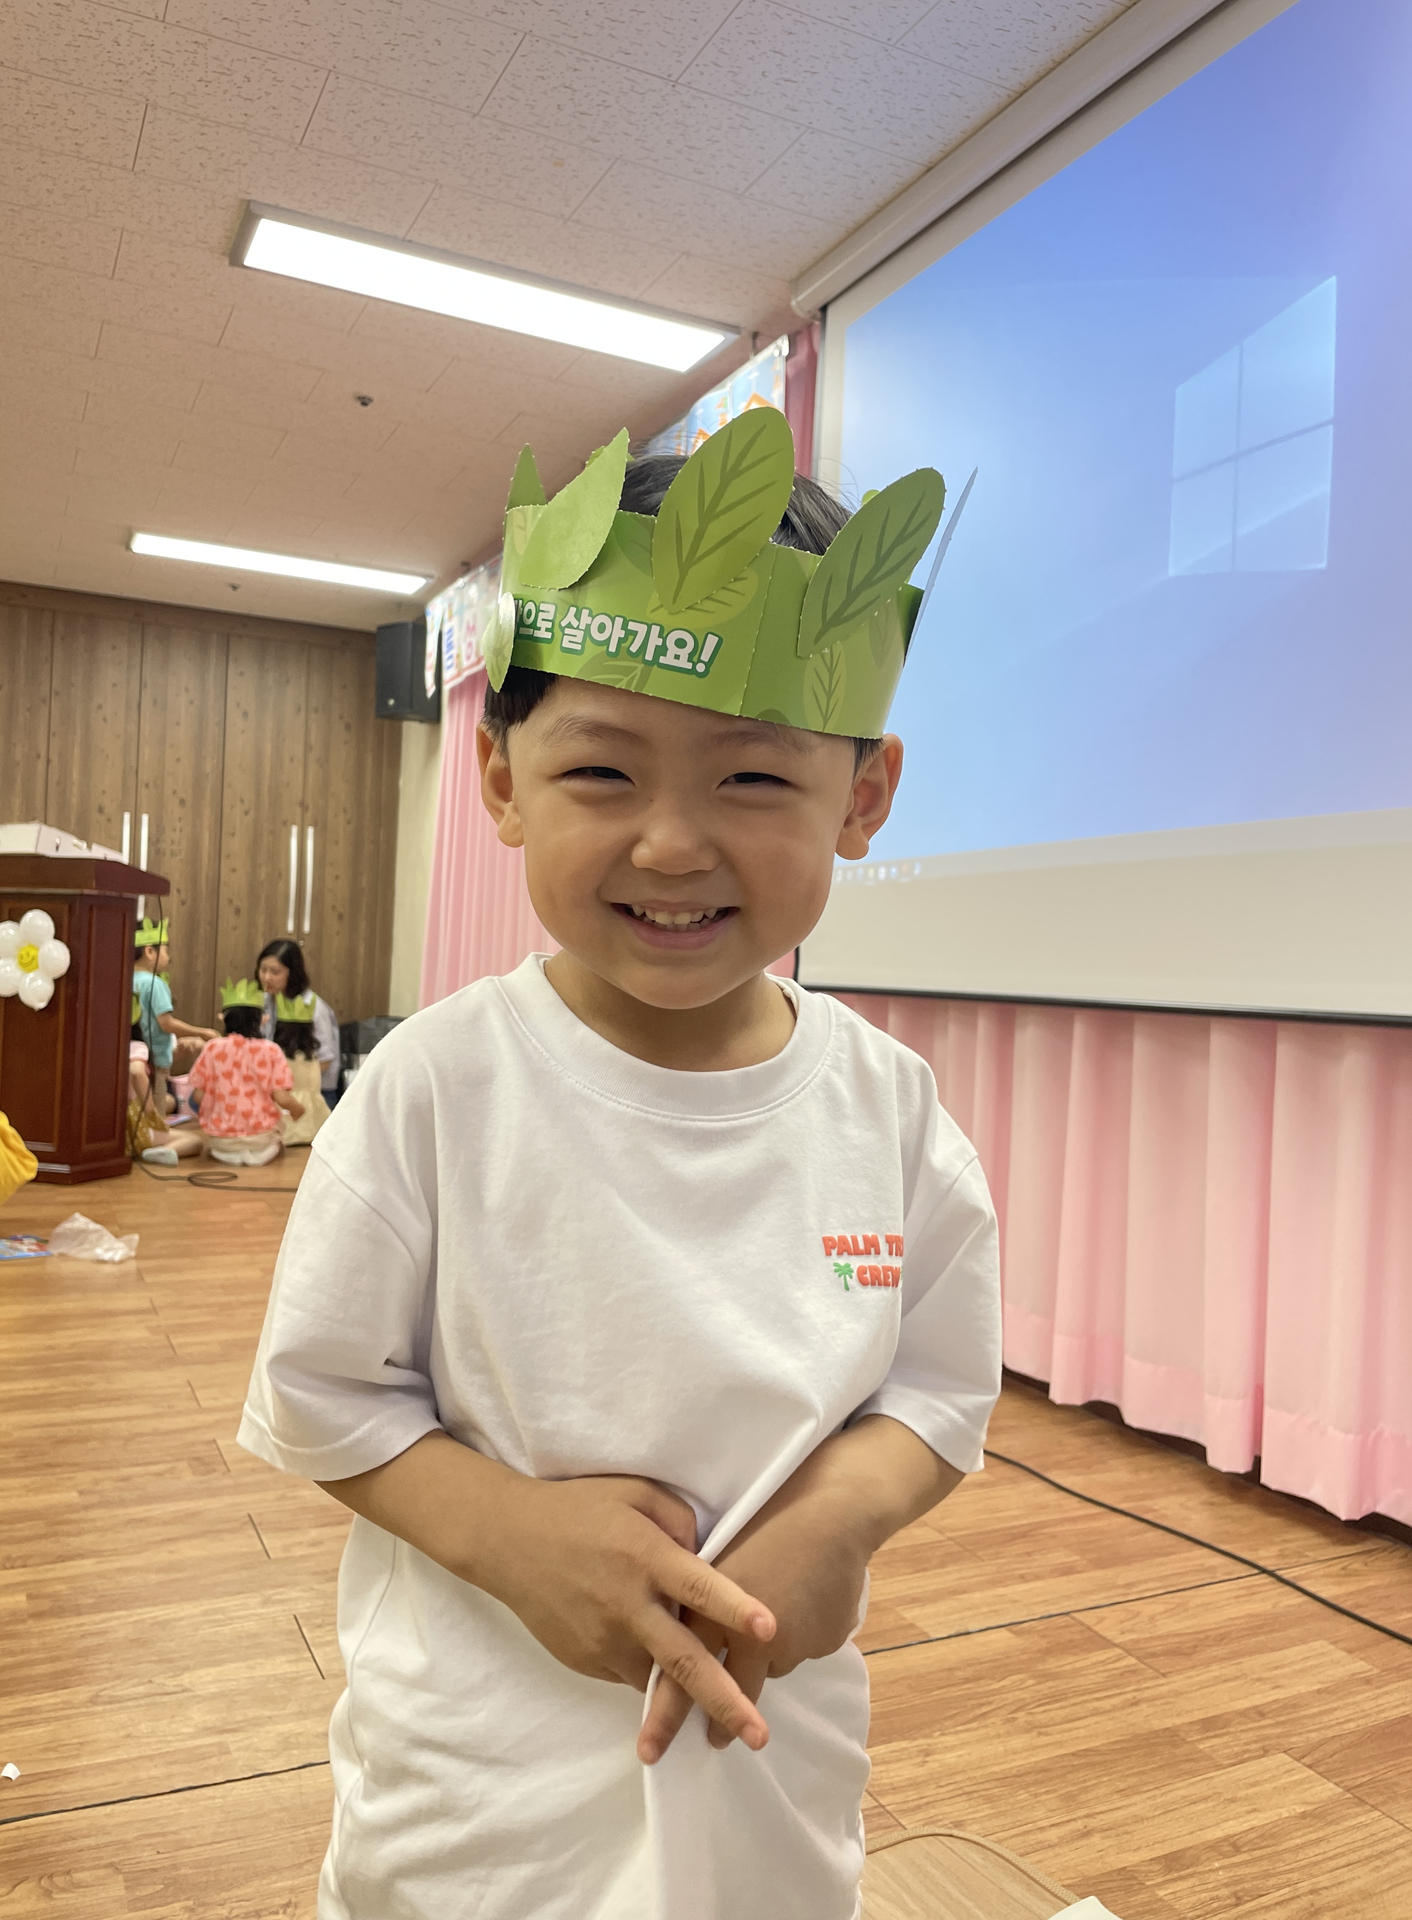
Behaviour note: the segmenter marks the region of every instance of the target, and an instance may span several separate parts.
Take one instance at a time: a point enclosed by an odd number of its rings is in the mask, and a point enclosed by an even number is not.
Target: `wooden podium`
[[[54,919],[56,936],[70,948],[71,964],[46,1008],[36,1013],[16,997],[0,998],[0,1106],[39,1161],[38,1181],[70,1183],[130,1174],[126,1126],[136,899],[166,895],[167,879],[111,860],[0,854],[0,920],[19,920],[26,911],[39,907]]]

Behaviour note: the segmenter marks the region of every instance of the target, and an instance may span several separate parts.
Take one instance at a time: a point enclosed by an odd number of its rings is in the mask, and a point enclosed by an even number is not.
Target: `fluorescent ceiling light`
[[[666,313],[631,302],[621,302],[508,270],[251,204],[231,255],[232,263],[680,372],[687,371],[738,333],[735,328]]]
[[[389,571],[174,538],[136,531],[128,544],[134,553],[213,565],[228,570],[249,571],[408,596],[418,593],[428,582],[430,576]]]

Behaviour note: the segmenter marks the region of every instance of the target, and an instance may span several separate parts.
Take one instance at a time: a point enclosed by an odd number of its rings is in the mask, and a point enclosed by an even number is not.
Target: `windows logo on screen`
[[[1169,575],[1321,569],[1327,565],[1334,404],[1336,280],[1330,277],[1176,388]]]

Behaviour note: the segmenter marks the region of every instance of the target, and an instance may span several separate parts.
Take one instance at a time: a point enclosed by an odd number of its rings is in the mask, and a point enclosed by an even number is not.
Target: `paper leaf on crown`
[[[783,416],[763,407],[721,429],[693,453],[672,485],[684,511],[655,516],[609,509],[608,490],[591,484],[621,472],[623,436],[593,457],[583,473],[544,506],[512,500],[506,512],[501,597],[485,646],[489,682],[499,689],[512,659],[518,665],[706,709],[832,734],[871,737],[882,733],[923,595],[907,578],[935,530],[945,492],[939,475],[926,469],[872,499],[822,557],[773,543],[793,479],[792,439]],[[799,643],[806,598],[825,567],[827,593],[817,596],[807,647]],[[565,547],[552,566],[539,530],[553,518]],[[531,575],[530,566],[562,576],[582,560],[583,571],[554,583]],[[672,604],[686,592],[699,596],[690,604]],[[517,492],[530,470],[521,462]]]
[[[595,450],[582,472],[540,510],[518,556],[519,575],[530,585],[553,589],[569,586],[586,572],[604,546],[619,506],[628,454],[628,434],[624,428],[608,446]]]
[[[134,943],[137,948],[158,947],[168,942],[169,932],[169,920],[165,918],[154,923],[149,916],[145,916],[135,930]]]
[[[938,528],[945,500],[944,482],[934,469],[921,469],[900,478],[869,498],[830,544],[810,582],[800,619],[797,648],[802,659],[834,644],[871,615],[906,582]]]
[[[669,487],[657,516],[652,545],[652,575],[662,606],[669,609],[695,608],[728,587],[774,534],[789,503],[795,477],[793,436],[782,413],[765,406],[744,412],[708,438],[688,460]]]
[[[238,1006],[254,1007],[264,1010],[264,991],[257,980],[243,978],[238,982],[233,982],[229,977],[220,991],[222,1009]]]
[[[312,1023],[314,1016],[312,1004],[298,996],[291,998],[279,993],[275,998],[275,1017],[278,1022],[291,1023]]]
[[[506,509],[518,506],[543,506],[547,498],[532,450],[529,446],[525,444],[519,454],[513,474]]]

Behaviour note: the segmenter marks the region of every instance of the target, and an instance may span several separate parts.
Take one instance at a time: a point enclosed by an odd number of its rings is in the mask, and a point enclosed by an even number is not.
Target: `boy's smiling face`
[[[664,1012],[704,1008],[750,982],[812,930],[827,903],[835,854],[858,859],[887,816],[901,767],[902,745],[893,735],[857,774],[852,742],[730,716],[583,681],[560,679],[521,724],[512,728],[503,753],[483,729],[479,739],[484,795],[505,844],[524,847],[530,898],[543,925],[581,965],[631,999]]]

